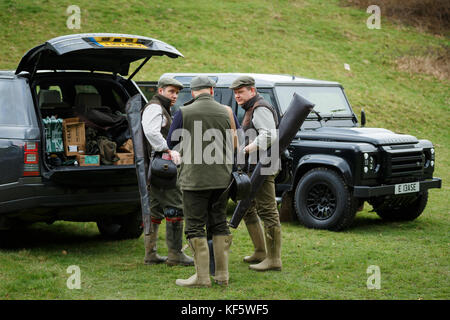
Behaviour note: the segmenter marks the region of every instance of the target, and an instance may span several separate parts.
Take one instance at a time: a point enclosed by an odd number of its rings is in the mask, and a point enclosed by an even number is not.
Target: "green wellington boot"
[[[258,264],[254,264],[249,266],[250,269],[257,271],[261,271],[274,270],[281,271],[282,266],[281,257],[281,226],[275,226],[267,229],[266,230],[267,257],[263,261]]]
[[[193,266],[194,262],[193,258],[189,257],[182,251],[183,229],[183,220],[179,220],[177,221],[166,221],[166,241],[168,248],[168,255],[167,259],[166,264],[170,266],[180,265],[187,266]]]
[[[202,237],[188,239],[194,254],[194,263],[196,271],[194,275],[187,279],[176,279],[176,285],[184,287],[211,287],[211,281],[209,271],[209,250],[206,238]]]
[[[157,244],[156,246],[158,235],[158,231],[160,224],[154,223],[152,223],[150,229],[150,234],[144,236],[145,250],[144,264],[149,265],[154,264],[163,263],[167,260],[167,256],[161,256],[157,254]]]
[[[232,235],[213,235],[213,245],[215,265],[215,272],[214,281],[218,284],[227,286],[229,280],[228,263],[229,249],[231,245],[232,241]]]
[[[245,256],[243,261],[249,263],[257,263],[263,261],[266,257],[266,246],[264,240],[264,233],[260,222],[259,221],[255,223],[246,224],[247,229],[255,249],[254,253],[250,256]]]

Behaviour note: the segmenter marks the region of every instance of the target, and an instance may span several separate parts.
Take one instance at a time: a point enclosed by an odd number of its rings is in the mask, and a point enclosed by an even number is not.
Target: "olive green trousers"
[[[276,226],[280,226],[280,219],[276,201],[275,192],[275,179],[276,175],[269,175],[259,190],[251,206],[246,213],[243,218],[246,224],[258,223],[258,217],[262,220],[265,228],[270,228]]]
[[[177,183],[177,187],[172,189],[161,189],[151,186],[148,188],[150,201],[150,206],[151,218],[154,220],[162,220],[165,218],[164,213],[164,209],[168,207],[176,208],[182,210],[183,210],[182,193]]]

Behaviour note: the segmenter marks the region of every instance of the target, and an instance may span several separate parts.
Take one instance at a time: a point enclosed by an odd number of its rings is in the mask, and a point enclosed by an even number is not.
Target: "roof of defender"
[[[229,87],[236,78],[244,75],[253,77],[255,80],[255,85],[258,87],[274,87],[277,85],[303,85],[326,86],[342,86],[338,82],[318,80],[299,77],[292,75],[266,74],[250,73],[165,73],[160,77],[170,77],[176,79],[185,85],[189,85],[191,80],[196,76],[205,75],[213,79],[216,83],[216,87]]]

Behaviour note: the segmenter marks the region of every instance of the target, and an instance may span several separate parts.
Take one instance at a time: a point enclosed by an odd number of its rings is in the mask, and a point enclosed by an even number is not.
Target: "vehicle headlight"
[[[375,155],[375,154],[364,153],[363,156],[364,160],[363,161],[364,168],[363,166],[363,172],[367,174],[368,173],[376,173],[379,171],[380,167],[381,166],[377,163],[377,159]]]
[[[376,158],[375,157],[371,155],[368,160],[369,160],[369,164],[368,166],[369,170],[374,172],[378,172],[379,168],[379,167],[376,162]]]
[[[425,156],[424,167],[425,169],[431,167],[429,166],[434,167],[435,163],[435,150],[436,149],[432,148],[428,150],[425,149],[424,151]]]

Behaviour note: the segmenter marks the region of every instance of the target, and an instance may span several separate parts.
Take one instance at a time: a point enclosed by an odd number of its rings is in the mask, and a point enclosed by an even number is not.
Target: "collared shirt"
[[[274,120],[272,112],[268,109],[264,107],[255,108],[252,121],[254,126],[258,133],[258,135],[255,139],[251,144],[255,144],[259,148],[266,150],[272,143],[276,141],[277,137],[275,120]]]
[[[161,128],[166,125],[168,121],[162,112],[162,107],[157,104],[150,104],[144,111],[142,117],[142,125],[144,133],[153,150],[158,152],[163,151],[168,149],[168,145],[166,141],[161,133]]]

